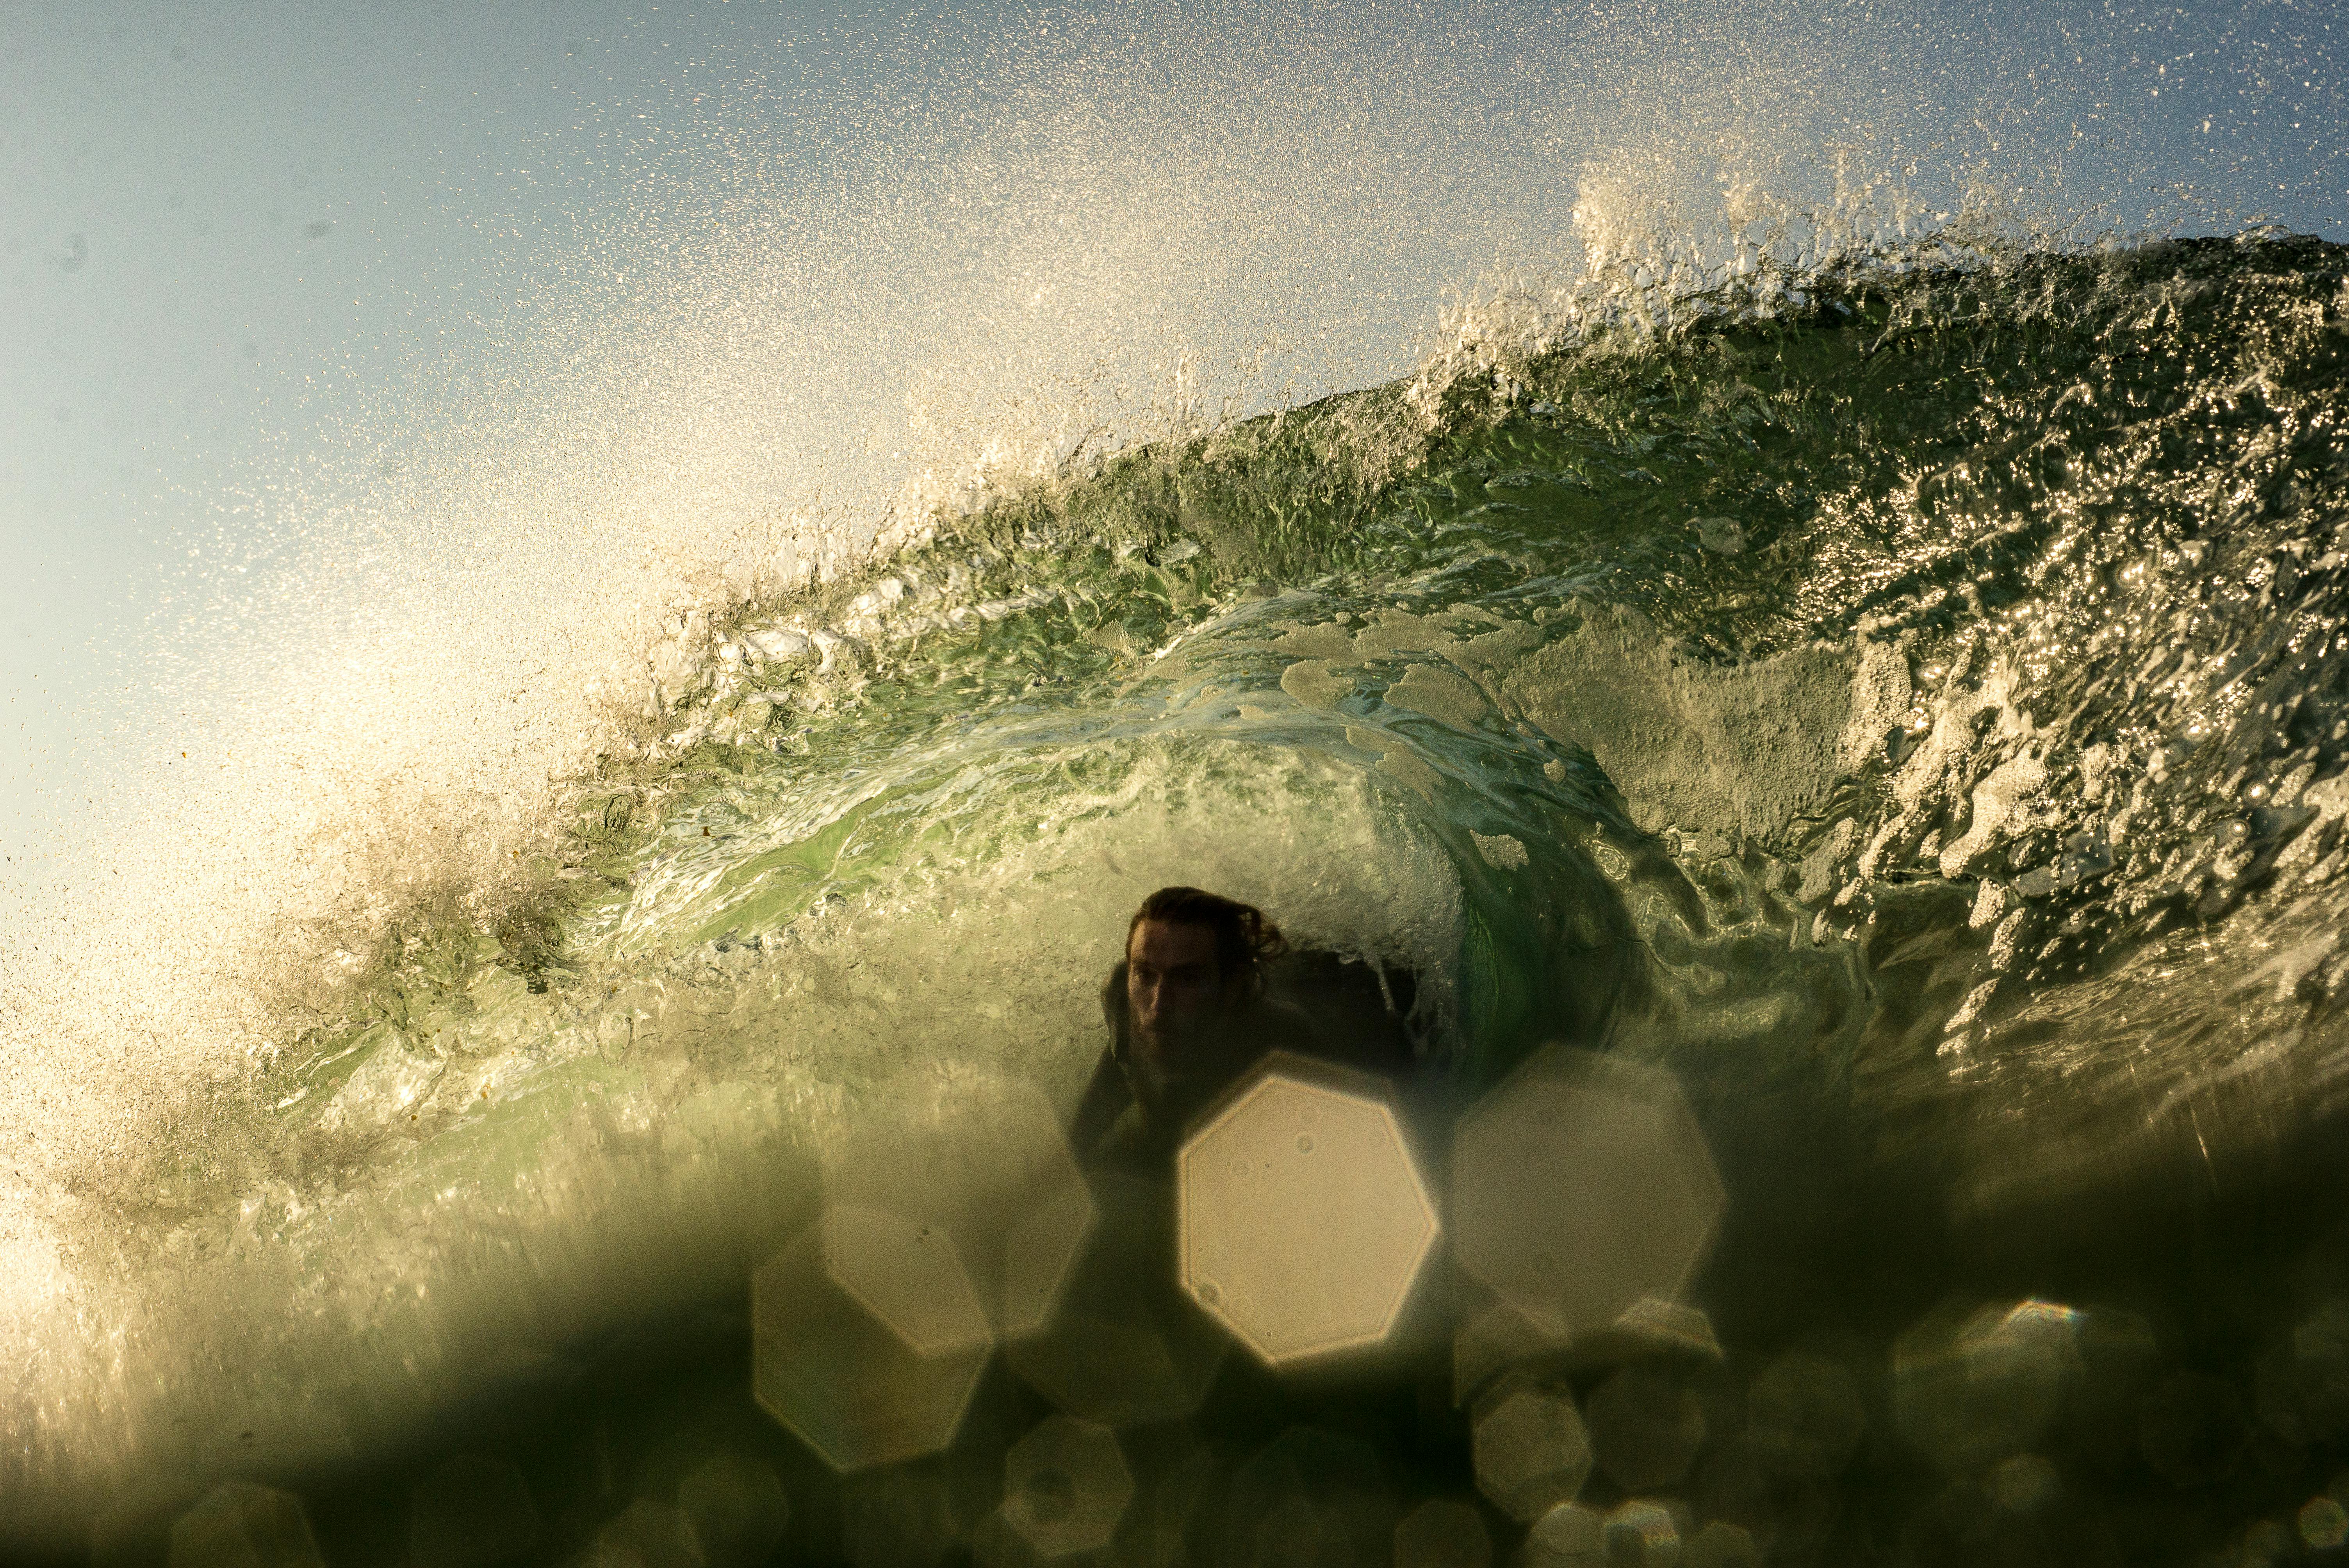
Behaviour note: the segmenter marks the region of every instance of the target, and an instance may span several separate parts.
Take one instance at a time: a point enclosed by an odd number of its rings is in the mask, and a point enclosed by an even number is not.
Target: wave
[[[1416,377],[1296,408],[1077,458],[1039,478],[908,496],[870,556],[822,558],[785,541],[751,576],[671,614],[545,830],[513,836],[496,882],[415,870],[295,941],[242,1067],[171,1097],[19,1232],[70,1238],[21,1267],[81,1282],[57,1310],[115,1328],[17,1376],[26,1409],[81,1391],[20,1460],[25,1485],[106,1488],[145,1469],[217,1470],[219,1435],[260,1425],[340,1454],[407,1443],[502,1358],[725,1294],[805,1215],[823,1159],[868,1116],[1040,1087],[1065,1112],[1098,1048],[1094,991],[1143,893],[1181,881],[1261,903],[1303,944],[1411,975],[1424,1068],[1464,1104],[1553,1039],[1663,1065],[1690,1096],[1738,1205],[1699,1295],[1735,1356],[1767,1358],[1825,1315],[1879,1349],[1935,1295],[2001,1291],[2016,1253],[2165,1223],[2184,1188],[2271,1194],[2303,1179],[2343,1109],[2344,637],[2349,459],[2338,419],[2349,324],[2349,251],[2276,232],[2115,246],[2022,244],[1916,214],[1928,237],[1893,242],[1761,215],[1712,246],[1597,245],[1589,272],[1496,286],[1461,302]],[[2151,1245],[2101,1260],[2107,1288],[2147,1292],[2161,1271]],[[2284,1295],[2243,1342],[2292,1332]]]

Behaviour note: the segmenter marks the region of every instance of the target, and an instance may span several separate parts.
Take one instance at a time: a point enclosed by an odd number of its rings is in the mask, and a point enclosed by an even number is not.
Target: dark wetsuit
[[[1249,1000],[1226,1013],[1202,1037],[1186,1043],[1169,1074],[1154,1074],[1133,1042],[1126,1004],[1126,965],[1119,964],[1102,991],[1103,1010],[1112,1037],[1097,1064],[1071,1125],[1071,1144],[1081,1163],[1143,1172],[1164,1171],[1191,1121],[1268,1053],[1278,1050],[1317,1056],[1324,1054],[1323,1041],[1309,1017],[1293,1005],[1263,997]]]

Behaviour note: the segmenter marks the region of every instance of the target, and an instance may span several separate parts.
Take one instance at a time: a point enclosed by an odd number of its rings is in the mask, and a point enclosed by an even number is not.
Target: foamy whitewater
[[[75,904],[13,958],[12,1159],[0,1173],[0,1516],[20,1553],[114,1563],[1032,1561],[995,1531],[1007,1449],[1051,1407],[998,1362],[947,1456],[840,1478],[750,1398],[747,1279],[813,1217],[822,1170],[860,1127],[1040,1092],[1065,1117],[1103,1041],[1097,990],[1145,892],[1190,882],[1264,905],[1299,944],[1401,976],[1423,1088],[1465,1107],[1547,1041],[1623,1054],[1678,1078],[1730,1193],[1717,1242],[1688,1290],[1723,1352],[1686,1383],[1696,1434],[1664,1480],[1601,1455],[1584,1497],[1601,1513],[1655,1499],[1664,1524],[1573,1555],[1479,1502],[1465,1412],[1337,1433],[1276,1492],[1345,1516],[1300,1546],[1257,1518],[1266,1443],[1338,1420],[1326,1387],[1252,1387],[1247,1421],[1126,1434],[1135,1510],[1108,1552],[1115,1562],[2273,1563],[2349,1539],[2349,1233],[2342,1229],[2348,831],[2349,250],[2274,230],[2121,242],[1909,204],[1889,185],[1813,211],[1734,189],[1702,237],[1621,183],[1585,179],[1573,264],[1489,281],[1448,305],[1410,375],[1301,403],[1257,388],[1218,413],[1168,382],[1098,428],[1040,413],[1021,435],[778,512],[726,503],[723,549],[647,552],[643,590],[550,569],[518,531],[511,582],[478,560],[481,647],[556,601],[575,629],[485,743],[476,694],[435,717],[435,676],[462,660],[400,616],[447,584],[395,584],[359,669],[326,645],[250,730],[203,730],[173,789],[252,809],[209,841],[160,819],[100,863],[179,892]],[[1490,1557],[1404,1554],[1391,1527],[1433,1498],[1475,1508]],[[717,1462],[775,1528],[729,1557],[698,1486]],[[227,1482],[298,1495],[303,1522],[219,1526]],[[1971,1360],[1981,1324],[2061,1325],[2061,1353],[2037,1348]],[[342,691],[416,683],[408,728]],[[450,1498],[451,1455],[520,1479]],[[427,453],[376,472],[429,500]],[[691,487],[662,492],[663,530],[690,531]]]

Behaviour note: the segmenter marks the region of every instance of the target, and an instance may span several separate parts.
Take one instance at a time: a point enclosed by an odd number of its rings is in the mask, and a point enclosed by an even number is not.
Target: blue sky
[[[1269,342],[1292,390],[1372,378],[1406,361],[1445,286],[1556,247],[1583,177],[1685,157],[1701,184],[1725,137],[1795,186],[1824,180],[1838,143],[1930,190],[1983,178],[2042,210],[2223,229],[2257,216],[2341,239],[2349,203],[2338,7],[2286,5],[1021,5],[824,10],[723,0],[674,5],[7,3],[0,54],[0,837],[17,876],[51,877],[111,821],[178,809],[169,772],[182,730],[216,743],[269,702],[269,681],[327,646],[380,647],[388,620],[441,617],[442,680],[562,681],[559,658],[515,674],[463,650],[548,635],[533,605],[626,600],[635,554],[685,564],[698,506],[728,526],[818,492],[852,511],[886,494],[924,429],[982,430],[1008,402],[1073,399],[1071,377],[1146,376],[1182,343],[1217,366]],[[467,571],[505,583],[472,599]]]

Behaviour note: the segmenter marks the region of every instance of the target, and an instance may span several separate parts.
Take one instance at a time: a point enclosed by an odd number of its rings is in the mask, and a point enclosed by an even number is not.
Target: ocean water
[[[1945,237],[1784,262],[1733,248],[1706,267],[1628,258],[1567,292],[1477,298],[1414,377],[1085,462],[941,511],[905,510],[867,558],[778,557],[760,584],[672,613],[616,727],[496,897],[414,896],[278,995],[263,1047],[172,1111],[188,1135],[129,1145],[74,1191],[78,1318],[20,1338],[5,1490],[21,1553],[117,1563],[1030,1562],[1073,1537],[1003,1522],[1083,1513],[1101,1429],[1053,1427],[1067,1386],[1009,1342],[978,1350],[973,1394],[943,1452],[840,1471],[755,1399],[756,1274],[809,1233],[844,1161],[905,1129],[1066,1117],[1104,1039],[1097,993],[1142,895],[1183,882],[1248,899],[1393,1007],[1415,1056],[1396,1093],[1444,1229],[1392,1346],[1285,1376],[1207,1336],[1195,1408],[1127,1423],[1111,1445],[1131,1488],[1102,1560],[1123,1562],[2242,1563],[2313,1559],[2349,1532],[2349,1236],[2342,1198],[2349,524],[2349,251],[2264,232],[2069,250]],[[1454,1120],[1554,1043],[1670,1075],[1725,1194],[1710,1243],[1677,1291],[1717,1342],[1711,1355],[1503,1345],[1595,1439],[1580,1512],[1529,1525],[1478,1484],[1476,1289],[1450,1253]],[[1113,1247],[1120,1210],[1104,1197],[1088,1246]],[[1038,1435],[1066,1448],[1036,1501]]]

